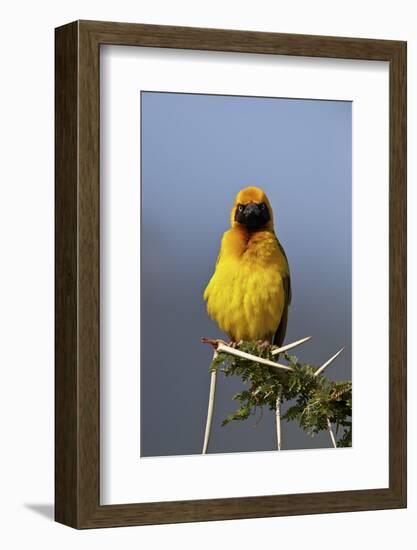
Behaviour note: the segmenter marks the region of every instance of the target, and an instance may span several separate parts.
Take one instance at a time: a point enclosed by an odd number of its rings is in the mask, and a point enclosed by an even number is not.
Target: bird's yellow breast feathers
[[[281,326],[281,333],[285,334],[288,307],[290,300],[290,286],[289,267],[285,253],[274,232],[272,207],[262,189],[255,187],[249,187],[240,191],[236,197],[231,213],[231,228],[224,233],[215,270],[204,292],[204,298],[207,302],[207,311],[211,318],[216,321],[222,331],[226,332],[233,340],[272,340]]]

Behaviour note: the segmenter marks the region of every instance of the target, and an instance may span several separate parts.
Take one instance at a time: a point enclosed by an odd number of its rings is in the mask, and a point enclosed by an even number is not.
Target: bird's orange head
[[[243,189],[239,191],[235,199],[231,212],[231,227],[244,227],[249,231],[256,231],[262,229],[273,231],[273,212],[269,201],[266,195],[262,189],[257,187],[251,186]]]

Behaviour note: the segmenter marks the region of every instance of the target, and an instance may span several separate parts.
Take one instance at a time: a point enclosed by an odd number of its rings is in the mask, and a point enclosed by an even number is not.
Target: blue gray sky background
[[[141,92],[141,184],[142,188],[141,273],[141,456],[154,456],[200,453],[203,443],[210,375],[208,369],[213,351],[200,343],[200,337],[225,337],[207,316],[202,294],[214,268],[222,234],[229,226],[229,214],[236,192],[249,185],[260,186],[265,190],[273,207],[276,233],[286,251],[290,266],[293,298],[290,309],[286,343],[311,334],[314,338],[296,352],[301,360],[319,365],[343,346],[347,348],[328,373],[336,380],[351,379],[351,171],[352,163],[351,102]],[[209,452],[267,451],[276,448],[274,417],[267,410],[256,428],[257,417],[220,427],[221,420],[237,408],[232,396],[243,387],[238,379],[220,377]],[[310,439],[293,423],[283,425],[284,449],[305,449],[331,446],[326,432]]]

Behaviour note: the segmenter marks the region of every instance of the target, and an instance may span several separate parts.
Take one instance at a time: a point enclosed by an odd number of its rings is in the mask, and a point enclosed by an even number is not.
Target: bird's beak
[[[246,218],[254,217],[258,217],[260,214],[260,210],[257,204],[253,203],[250,203],[245,207],[244,214]]]
[[[259,208],[257,204],[251,203],[246,206],[244,211],[245,223],[249,228],[254,228],[258,226],[259,224],[260,213],[261,213]]]

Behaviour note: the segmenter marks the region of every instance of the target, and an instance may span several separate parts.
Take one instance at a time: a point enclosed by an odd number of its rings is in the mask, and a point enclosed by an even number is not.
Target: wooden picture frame
[[[238,31],[87,21],[77,21],[56,29],[56,166],[56,284],[55,457],[55,520],[75,528],[91,528],[321,513],[399,508],[406,507],[406,42]],[[106,44],[315,57],[388,61],[389,65],[390,93],[389,166],[389,416],[389,488],[318,493],[115,505],[100,505],[99,488],[100,403],[99,304],[99,64],[100,46]]]

